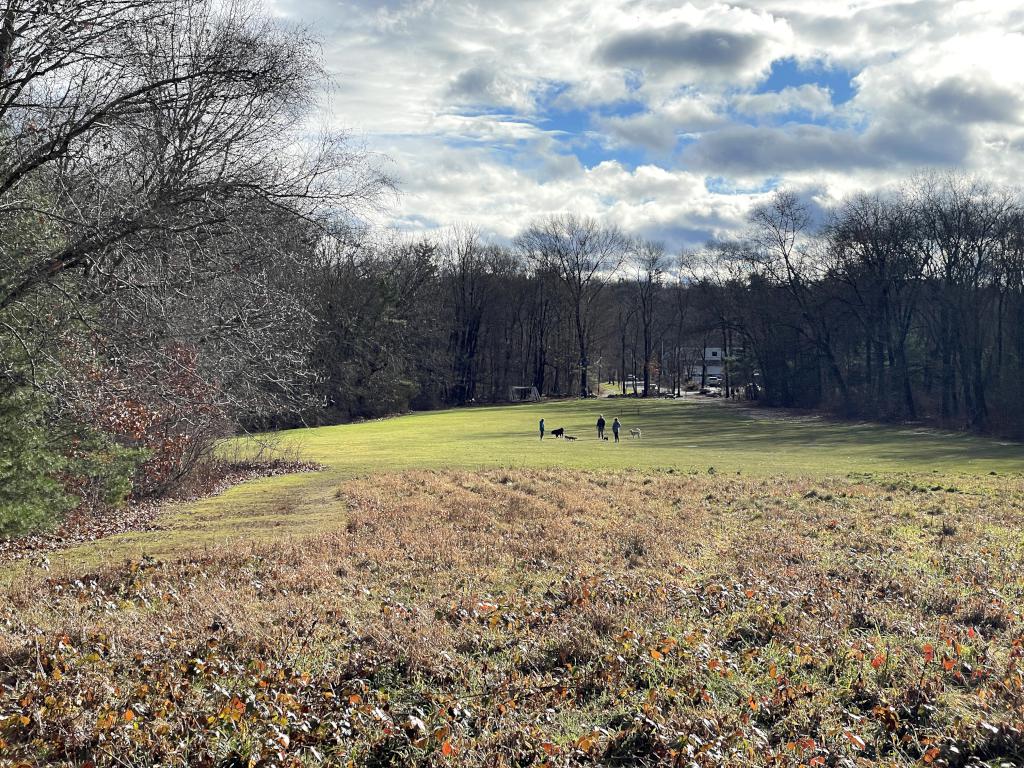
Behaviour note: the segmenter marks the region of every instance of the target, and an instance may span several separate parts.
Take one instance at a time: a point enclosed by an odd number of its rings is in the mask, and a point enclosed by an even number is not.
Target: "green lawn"
[[[471,408],[419,414],[375,422],[282,433],[283,442],[298,445],[305,456],[344,473],[430,467],[563,466],[586,469],[659,468],[740,470],[760,474],[780,472],[817,475],[869,471],[898,472],[979,472],[1024,470],[1024,446],[945,432],[793,418],[697,398],[689,401],[574,401],[510,407]],[[623,424],[623,441],[617,446],[596,441],[594,423],[600,410],[609,422],[618,415]],[[551,439],[537,441],[537,422],[544,416],[548,430],[561,426],[580,439],[574,443]],[[630,440],[627,429],[638,426],[643,432],[642,440]]]
[[[570,401],[506,407],[480,407],[418,414],[371,422],[280,433],[280,448],[328,466],[327,472],[268,478],[238,486],[217,497],[173,508],[163,520],[166,530],[115,537],[69,551],[71,559],[91,561],[145,553],[158,555],[239,535],[248,538],[280,538],[341,526],[347,512],[335,495],[338,483],[346,478],[374,473],[426,468],[524,468],[561,466],[578,469],[609,470],[632,468],[728,473],[754,475],[841,476],[853,473],[928,475],[969,475],[1024,472],[1024,446],[956,433],[790,417],[697,398],[687,401]],[[622,443],[598,442],[593,425],[600,410],[609,422],[617,415],[623,423]],[[574,442],[537,438],[537,422],[544,416],[548,430],[561,426],[580,438]],[[635,426],[643,431],[642,440],[629,439],[628,429]]]

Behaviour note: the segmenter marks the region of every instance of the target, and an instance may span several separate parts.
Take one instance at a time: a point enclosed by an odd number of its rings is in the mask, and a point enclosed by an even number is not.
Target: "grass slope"
[[[574,401],[512,407],[483,407],[417,414],[389,420],[285,433],[285,439],[300,448],[304,456],[350,474],[384,470],[449,467],[528,467],[561,466],[583,469],[673,467],[680,469],[715,467],[761,474],[780,472],[814,475],[839,474],[853,471],[926,472],[931,470],[981,472],[1024,469],[1024,446],[940,431],[835,422],[813,418],[791,418],[702,399],[686,401]],[[593,425],[600,410],[609,422],[617,415],[624,424],[623,442],[617,446],[597,442]],[[556,440],[537,441],[537,421],[544,416],[548,430],[561,426],[581,439],[574,444]],[[637,426],[644,432],[642,441],[629,440],[628,428]]]
[[[682,472],[715,470],[720,473],[766,476],[777,474],[811,477],[845,476],[851,473],[926,475],[975,475],[1024,472],[1024,445],[941,431],[834,422],[815,418],[794,418],[702,399],[686,401],[568,401],[509,407],[482,407],[416,414],[393,419],[281,433],[281,446],[328,467],[327,472],[268,478],[239,486],[217,497],[177,507],[162,520],[165,530],[114,537],[77,548],[59,556],[72,562],[97,562],[144,553],[164,555],[237,537],[275,540],[335,529],[345,524],[347,509],[335,496],[336,485],[346,478],[412,469],[557,468],[596,470],[672,468]],[[600,410],[609,422],[617,415],[624,424],[621,444],[597,442],[593,425]],[[581,438],[575,442],[537,438],[537,421],[544,416],[548,430],[561,426]],[[644,432],[642,440],[630,440],[627,429],[636,426]]]

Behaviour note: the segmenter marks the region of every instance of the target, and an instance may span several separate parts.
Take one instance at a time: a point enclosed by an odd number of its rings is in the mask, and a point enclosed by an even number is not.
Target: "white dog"
[[[630,428],[630,434],[632,438],[640,439],[642,434],[640,428]]]

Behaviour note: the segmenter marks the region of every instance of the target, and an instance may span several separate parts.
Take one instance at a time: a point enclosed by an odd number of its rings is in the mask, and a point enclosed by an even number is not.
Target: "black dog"
[[[564,436],[565,429],[560,427],[561,428],[553,429],[551,432],[552,437],[558,438]]]

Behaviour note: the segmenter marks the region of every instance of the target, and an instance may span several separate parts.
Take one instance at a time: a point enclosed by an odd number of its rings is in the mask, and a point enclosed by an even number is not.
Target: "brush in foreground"
[[[1020,537],[1024,500],[1019,479],[989,478],[921,486],[908,479],[751,480],[730,475],[525,471],[417,472],[345,482],[336,493],[349,511],[346,528],[312,539],[262,546],[211,548],[174,562],[139,561],[91,572],[29,575],[0,598],[0,754],[19,762],[197,765],[539,765],[821,766],[1015,763],[1021,756],[1024,702]]]

